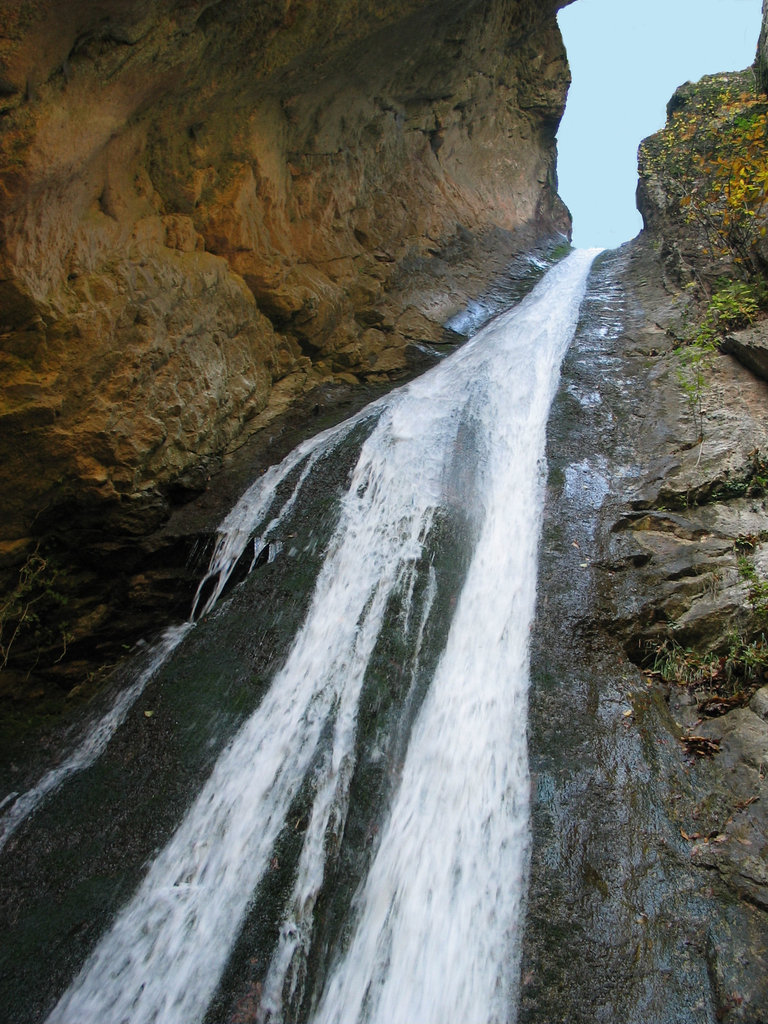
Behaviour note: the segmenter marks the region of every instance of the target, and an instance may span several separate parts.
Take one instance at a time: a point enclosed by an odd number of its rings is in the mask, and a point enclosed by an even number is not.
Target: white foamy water
[[[546,420],[563,354],[572,336],[593,253],[581,252],[557,266],[515,310],[497,319],[450,359],[380,403],[380,418],[361,451],[304,623],[260,707],[235,735],[173,837],[48,1018],[50,1023],[192,1024],[205,1016],[259,879],[265,874],[292,801],[312,770],[314,800],[280,941],[267,977],[262,1013],[277,1021],[294,953],[306,947],[323,875],[328,833],[340,835],[347,810],[363,681],[391,596],[402,596],[404,621],[411,615],[413,572],[441,508],[464,505],[474,532],[474,550],[438,667],[411,733],[401,777],[369,874],[356,895],[349,947],[337,957],[314,1011],[315,1022],[385,1021],[389,1024],[502,1021],[513,1016],[517,948],[527,863],[528,789],[526,744],[527,638],[534,607]],[[419,640],[435,593],[430,579],[420,613]],[[253,527],[251,517],[232,550],[244,550]],[[231,550],[221,561],[233,565]]]
[[[192,606],[191,618],[198,619],[211,611],[223,592],[234,568],[250,542],[253,551],[251,570],[264,546],[293,509],[309,476],[321,458],[331,453],[351,432],[358,423],[373,415],[383,400],[370,405],[349,419],[302,442],[280,463],[271,467],[249,487],[219,527],[217,540],[207,571],[198,587]],[[290,496],[278,506],[271,519],[264,521],[276,503],[275,498],[277,490],[296,469],[299,474]],[[203,602],[205,589],[211,590]]]
[[[48,771],[29,790],[7,794],[0,804],[0,850],[29,816],[70,778],[88,768],[100,757],[142,693],[199,619],[210,613],[219,600],[234,569],[249,543],[253,546],[252,569],[261,551],[293,508],[311,471],[322,456],[330,453],[365,416],[374,414],[375,403],[346,421],[303,442],[279,464],[268,469],[245,493],[221,524],[208,568],[198,587],[192,606],[189,621],[166,629],[160,638],[142,655],[134,659],[126,671],[133,669],[133,680],[120,690],[112,705],[62,760]],[[279,502],[276,496],[279,488],[298,469],[298,478],[286,500]],[[263,523],[271,511],[272,517]],[[260,534],[254,533],[261,526]]]

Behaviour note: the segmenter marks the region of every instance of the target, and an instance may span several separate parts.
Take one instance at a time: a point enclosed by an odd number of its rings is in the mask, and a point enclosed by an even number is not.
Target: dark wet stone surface
[[[738,496],[673,514],[664,505],[663,492],[709,494],[705,483],[743,464],[760,425],[755,384],[724,360],[709,396],[703,451],[690,444],[690,412],[675,380],[675,363],[662,326],[679,314],[679,299],[662,291],[650,251],[637,242],[599,259],[579,334],[566,359],[549,429],[549,485],[540,563],[539,614],[534,634],[530,734],[533,805],[533,855],[521,981],[520,1024],[695,1024],[768,1020],[765,949],[768,921],[759,908],[766,863],[765,787],[754,758],[761,745],[740,720],[730,722],[733,752],[702,760],[688,755],[678,739],[690,701],[640,670],[648,639],[668,635],[676,626],[714,647],[722,631],[744,616],[730,532],[746,517],[762,515]],[[639,523],[638,509],[657,507],[662,522]],[[732,397],[740,394],[740,431],[733,434]],[[710,727],[722,733],[727,716]],[[738,815],[750,817],[749,833]]]

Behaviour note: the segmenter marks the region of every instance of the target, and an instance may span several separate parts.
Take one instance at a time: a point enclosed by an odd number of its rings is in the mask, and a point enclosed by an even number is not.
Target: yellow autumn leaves
[[[703,80],[695,86],[687,86],[682,105],[672,112],[665,128],[642,145],[640,155],[640,172],[646,176],[655,175],[661,179],[664,189],[687,223],[697,227],[704,236],[703,255],[730,257],[747,270],[756,270],[759,259],[757,246],[768,230],[768,105],[764,98],[743,87],[745,75]]]

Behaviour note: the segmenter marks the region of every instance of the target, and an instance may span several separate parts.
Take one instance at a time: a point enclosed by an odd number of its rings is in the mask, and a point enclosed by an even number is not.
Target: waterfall
[[[364,413],[372,424],[350,479],[304,622],[262,702],[229,743],[180,825],[49,1016],[48,1023],[185,1024],[203,1020],[295,798],[307,785],[313,795],[300,856],[284,904],[281,932],[262,988],[261,1020],[282,1020],[285,995],[300,989],[329,858],[343,836],[356,762],[361,694],[385,623],[410,639],[406,695],[390,753],[399,752],[389,806],[377,831],[369,869],[355,894],[341,938],[327,951],[328,969],[309,997],[314,1022],[386,1021],[390,1024],[507,1021],[513,1013],[528,846],[528,786],[526,741],[527,639],[535,603],[536,555],[542,504],[546,420],[563,354],[572,337],[594,252],[577,252],[550,271],[524,301],[481,331],[452,357]],[[283,513],[273,511],[263,482],[232,512],[209,574],[215,596],[254,534],[254,558]],[[422,645],[444,584],[432,553],[436,535],[456,520],[469,547],[460,589],[451,599],[451,621],[425,685]],[[349,434],[349,425],[334,429],[288,458],[300,473],[289,504],[324,453]]]
[[[159,639],[132,661],[125,670],[133,677],[121,686],[110,708],[86,732],[83,738],[61,762],[47,771],[38,782],[25,792],[8,794],[0,806],[0,851],[22,823],[69,778],[87,768],[97,760],[159,669],[165,664],[198,619],[206,615],[214,608],[242,555],[250,543],[253,549],[252,568],[264,546],[268,544],[270,560],[276,547],[270,538],[293,507],[309,474],[323,454],[328,457],[358,423],[375,414],[379,403],[373,403],[355,416],[301,443],[278,465],[270,467],[246,492],[221,525],[208,568],[197,589],[188,622],[167,627]],[[298,469],[299,477],[288,499],[278,506],[271,519],[265,517],[274,510],[277,489]]]

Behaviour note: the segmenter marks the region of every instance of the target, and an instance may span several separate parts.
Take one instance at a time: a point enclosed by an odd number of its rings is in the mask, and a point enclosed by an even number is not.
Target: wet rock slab
[[[754,453],[768,451],[764,385],[728,355],[718,357],[704,400],[704,443],[698,445],[695,420],[679,385],[667,325],[680,317],[686,298],[663,287],[650,247],[641,239],[597,262],[578,337],[567,357],[549,431],[549,485],[540,564],[539,616],[532,647],[531,743],[533,846],[531,887],[522,965],[520,1022],[690,1023],[768,1020],[766,753],[765,689],[757,690],[750,704],[702,722],[695,693],[665,684],[647,668],[658,645],[672,638],[684,648],[719,650],[734,630],[751,636],[760,631],[739,564],[738,538],[751,537],[750,559],[761,573],[768,515]],[[713,744],[714,756],[697,756],[679,740],[692,733]]]

